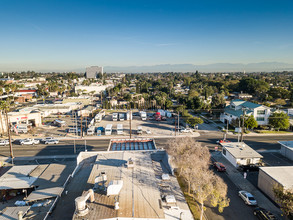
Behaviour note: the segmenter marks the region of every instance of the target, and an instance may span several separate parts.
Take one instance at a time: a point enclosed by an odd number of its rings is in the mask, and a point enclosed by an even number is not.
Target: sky
[[[202,65],[216,63],[246,63],[269,62],[283,62],[293,64],[293,0],[204,0],[101,0],[0,0],[0,71],[15,71],[24,70],[47,71],[72,71],[94,65],[103,66],[141,66],[165,64],[191,64]]]

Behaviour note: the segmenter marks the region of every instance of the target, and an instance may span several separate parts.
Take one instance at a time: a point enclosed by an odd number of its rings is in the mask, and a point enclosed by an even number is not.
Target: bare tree
[[[217,207],[218,205],[218,208],[219,212],[223,212],[224,207],[225,207],[229,206],[229,202],[230,202],[229,198],[227,198],[227,186],[221,178],[217,176],[210,170],[206,169],[207,170],[202,170],[196,173],[197,174],[193,176],[193,178],[191,186],[193,193],[194,197],[200,204],[201,214],[200,219],[202,220],[204,211],[204,206],[205,202],[210,201],[212,206]]]
[[[180,138],[174,139],[168,142],[168,146],[167,151],[171,156],[171,162],[177,167],[178,173],[184,180],[187,185],[187,190],[189,194],[192,192],[194,198],[200,203],[201,207],[201,220],[203,216],[204,206],[206,201],[210,201],[211,205],[218,208],[219,212],[222,212],[224,208],[229,205],[229,200],[227,197],[227,186],[221,178],[217,176],[209,169],[210,161],[210,154],[208,148],[203,146],[192,138],[189,137],[185,138]]]

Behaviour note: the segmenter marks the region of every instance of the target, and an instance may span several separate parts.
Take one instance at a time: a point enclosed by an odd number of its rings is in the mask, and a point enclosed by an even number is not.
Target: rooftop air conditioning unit
[[[170,178],[169,174],[162,174],[162,180],[166,181],[169,180],[170,180]]]
[[[172,203],[176,203],[176,200],[174,195],[168,195],[164,198],[166,199],[166,203],[169,203],[167,204]]]
[[[123,186],[123,180],[114,180],[110,181],[110,182],[107,188],[107,196],[114,195],[119,195],[120,192]]]

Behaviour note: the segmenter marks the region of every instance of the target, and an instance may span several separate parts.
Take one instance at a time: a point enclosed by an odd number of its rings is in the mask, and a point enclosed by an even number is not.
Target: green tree
[[[274,112],[269,118],[269,124],[273,127],[279,131],[281,129],[288,129],[290,125],[289,118],[289,117],[286,113],[282,112]]]
[[[191,117],[187,119],[187,123],[194,127],[199,124],[202,124],[203,122],[203,120],[201,118],[197,117]]]
[[[273,191],[276,198],[280,205],[282,211],[284,215],[289,216],[293,214],[293,188],[289,189],[283,189],[283,187],[279,185],[275,185],[273,188]]]
[[[244,125],[247,129],[252,129],[258,126],[258,124],[253,115],[251,115],[245,120]]]
[[[225,103],[224,95],[222,94],[215,94],[212,98],[212,107],[219,108],[217,107],[222,107]]]

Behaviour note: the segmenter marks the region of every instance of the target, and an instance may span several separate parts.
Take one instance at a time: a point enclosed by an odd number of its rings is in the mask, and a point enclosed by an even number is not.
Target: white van
[[[117,124],[117,133],[118,135],[122,135],[123,133],[123,125],[121,124]]]
[[[107,124],[105,130],[105,135],[111,135],[112,133],[112,124]]]
[[[113,121],[117,121],[118,117],[118,113],[113,113],[112,115],[112,119]]]
[[[95,127],[93,126],[92,126],[88,128],[87,131],[87,135],[94,135],[95,131]]]
[[[125,117],[125,114],[123,113],[119,113],[119,119],[120,121],[124,121]]]
[[[137,134],[142,134],[142,128],[143,127],[139,126],[137,128]]]

